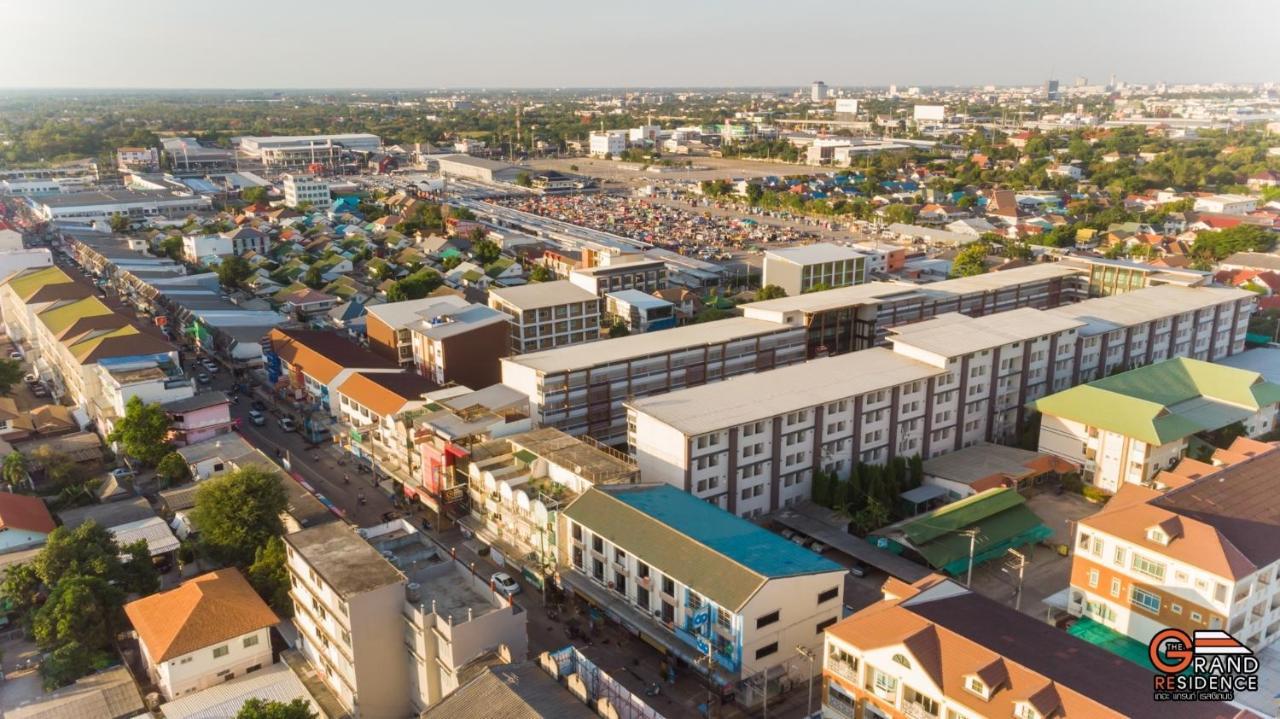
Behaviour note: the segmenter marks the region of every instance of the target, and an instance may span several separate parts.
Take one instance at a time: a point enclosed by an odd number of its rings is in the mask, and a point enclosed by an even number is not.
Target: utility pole
[[[798,645],[795,649],[796,653],[802,657],[807,659],[809,663],[808,682],[808,692],[806,708],[806,719],[810,719],[813,715],[812,708],[813,670],[813,665],[816,657],[813,651],[806,647]]]
[[[961,531],[960,534],[968,536],[970,541],[969,546],[968,566],[966,577],[966,587],[971,587],[971,583],[974,564],[976,541],[979,531],[976,527]]]
[[[1017,573],[1017,581],[1014,607],[1016,611],[1020,611],[1020,603],[1023,586],[1024,571],[1028,561],[1027,556],[1023,553],[1015,549],[1009,549],[1008,552],[1014,558],[1006,564],[1005,571],[1016,569]]]

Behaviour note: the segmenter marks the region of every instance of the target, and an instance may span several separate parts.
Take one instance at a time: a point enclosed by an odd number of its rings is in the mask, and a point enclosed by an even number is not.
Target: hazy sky
[[[5,30],[0,52],[6,67],[0,87],[314,88],[369,87],[799,86],[819,78],[831,85],[1036,84],[1053,75],[1068,84],[1078,75],[1100,84],[1112,73],[1131,82],[1280,81],[1280,0],[861,0],[681,0],[595,0],[476,0],[469,2],[426,0],[226,0],[210,3],[149,0],[0,0]]]

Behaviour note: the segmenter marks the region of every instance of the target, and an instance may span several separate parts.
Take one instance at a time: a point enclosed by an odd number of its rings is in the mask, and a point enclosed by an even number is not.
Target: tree
[[[241,193],[241,199],[250,204],[255,204],[263,202],[267,199],[267,189],[264,187],[250,187],[245,189]]]
[[[323,273],[318,264],[312,264],[304,274],[303,279],[304,284],[313,289],[319,289],[324,283],[322,275]]]
[[[288,703],[252,698],[244,702],[234,719],[317,719],[318,715],[312,711],[308,702],[302,698],[297,698]]]
[[[93,649],[85,646],[78,641],[72,640],[56,648],[45,657],[40,666],[43,686],[46,691],[51,691],[71,683],[81,677],[107,667],[112,663],[111,654],[102,649]]]
[[[985,259],[991,250],[991,246],[984,242],[979,241],[971,243],[960,250],[953,261],[950,276],[954,278],[978,275],[986,272]]]
[[[824,282],[820,282],[812,285],[801,292],[804,294],[826,291],[831,289],[831,284]]]
[[[116,233],[124,233],[130,228],[131,222],[127,216],[123,215],[112,215],[109,220],[109,226],[112,231]]]
[[[621,319],[615,319],[610,326],[608,332],[609,338],[615,338],[628,336],[630,334],[630,330]]]
[[[120,443],[125,452],[148,466],[156,466],[172,449],[167,438],[171,426],[169,417],[158,403],[145,404],[139,396],[135,395],[126,405],[124,416],[117,421],[115,426],[107,438],[109,442]]]
[[[554,273],[544,265],[534,265],[530,272],[529,278],[531,282],[546,282],[553,281],[555,277]]]
[[[249,582],[278,615],[285,617],[293,615],[293,604],[289,595],[290,583],[286,563],[286,552],[282,539],[277,536],[269,539],[266,544],[256,550],[253,563],[246,569],[246,575]]]
[[[886,222],[909,224],[915,220],[917,213],[917,209],[909,205],[901,204],[892,204],[885,207],[882,211],[883,216]]]
[[[788,293],[782,288],[774,284],[770,284],[762,287],[756,294],[756,300],[760,301],[786,297]]]
[[[238,255],[232,255],[223,259],[217,268],[216,273],[222,286],[231,289],[237,288],[252,275],[253,271],[247,260]]]
[[[22,380],[23,374],[22,366],[19,361],[5,358],[0,360],[0,394],[8,395],[13,385]]]
[[[515,184],[522,187],[532,187],[532,179],[529,173],[521,170],[517,175],[515,179]]]
[[[158,462],[155,468],[155,474],[164,480],[165,487],[181,483],[190,478],[190,470],[186,461],[177,451],[171,451]]]
[[[191,519],[199,529],[203,548],[216,560],[243,567],[252,563],[259,548],[267,544],[268,540],[282,533],[283,527],[280,516],[287,506],[287,498],[279,475],[270,470],[251,465],[203,482],[197,492]]]
[[[714,321],[726,318],[732,315],[727,311],[713,306],[706,308],[693,319],[693,323],[700,323]]]
[[[484,265],[487,265],[497,260],[501,255],[501,250],[496,243],[487,239],[480,239],[474,243],[471,249],[473,255],[477,261]]]
[[[182,251],[183,247],[182,238],[178,236],[168,237],[161,241],[159,248],[161,254],[174,260],[178,260],[182,258]]]
[[[387,299],[387,303],[392,303],[405,301],[409,299],[403,285],[397,281],[388,287],[386,291]]]
[[[26,459],[24,455],[16,450],[12,450],[5,456],[0,474],[4,482],[11,490],[28,481],[29,477]]]
[[[863,507],[852,516],[851,522],[858,534],[864,535],[881,527],[889,522],[889,513],[879,499],[875,497],[869,497]]]

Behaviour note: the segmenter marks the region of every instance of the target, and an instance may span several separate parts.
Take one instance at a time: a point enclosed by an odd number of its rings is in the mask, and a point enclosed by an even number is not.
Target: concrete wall
[[[176,657],[153,667],[153,672],[166,700],[205,689],[243,675],[251,668],[256,670],[273,664],[269,629],[264,628],[259,630]],[[214,650],[225,646],[228,651],[224,657],[214,658]]]

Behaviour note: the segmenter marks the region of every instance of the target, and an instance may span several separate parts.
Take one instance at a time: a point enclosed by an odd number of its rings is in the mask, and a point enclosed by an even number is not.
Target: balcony
[[[856,685],[858,672],[856,663],[836,660],[829,660],[826,667],[829,672]]]
[[[904,715],[910,719],[935,719],[938,715],[922,704],[914,702],[904,702],[902,708]]]

